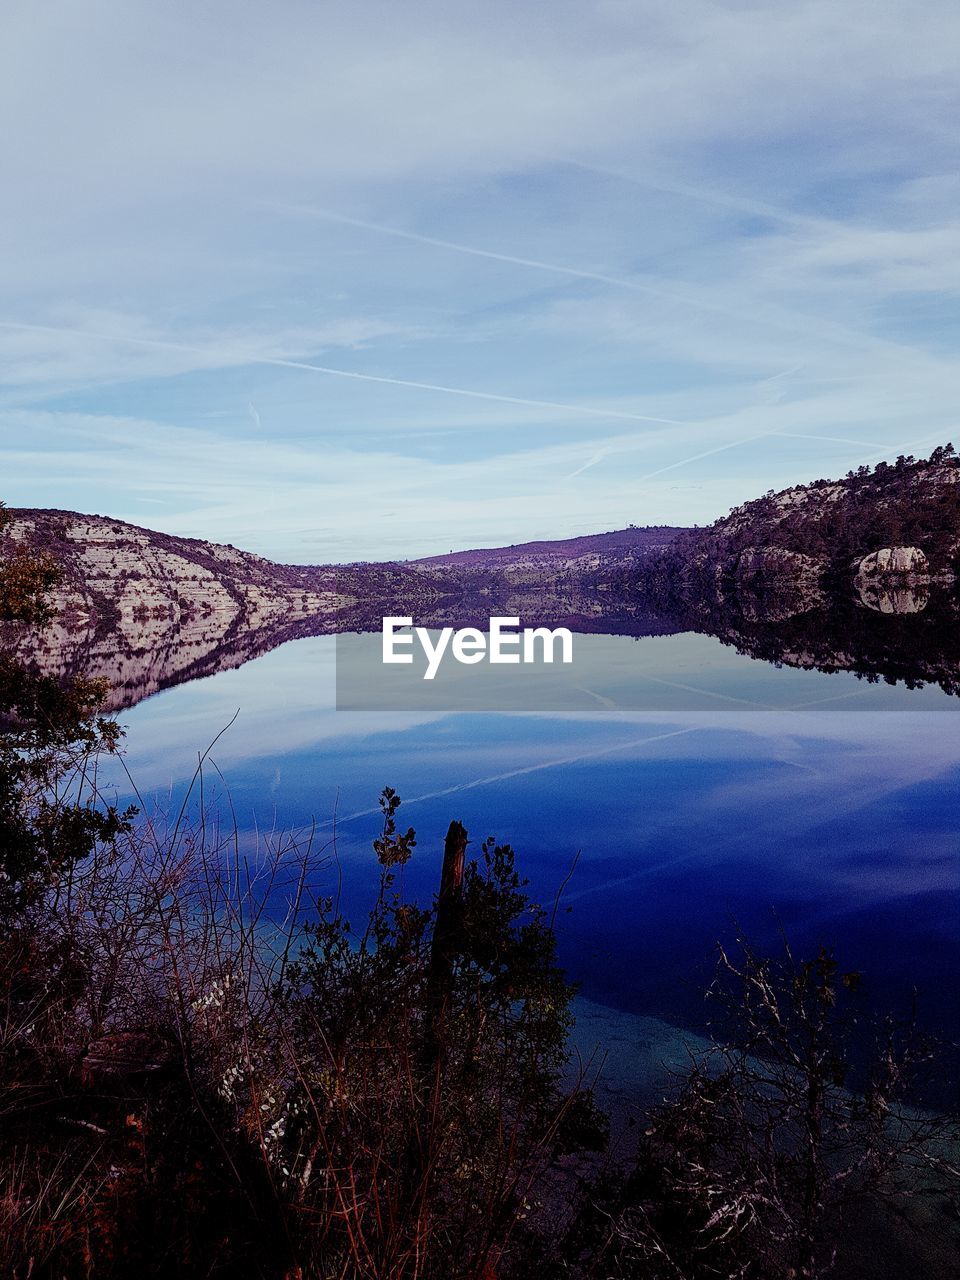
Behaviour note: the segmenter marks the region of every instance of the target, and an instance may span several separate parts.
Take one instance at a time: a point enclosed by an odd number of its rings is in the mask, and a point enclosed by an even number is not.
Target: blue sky
[[[8,0],[0,24],[0,236],[0,495],[12,504],[97,511],[175,533],[214,538],[293,562],[398,557],[647,523],[705,522],[763,491],[958,438],[960,242],[958,135],[960,8],[946,0],[624,3],[384,4],[57,2],[44,6]]]

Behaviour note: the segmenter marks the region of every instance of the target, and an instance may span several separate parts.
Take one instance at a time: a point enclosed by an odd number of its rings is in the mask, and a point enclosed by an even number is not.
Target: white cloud
[[[100,509],[297,558],[406,554],[652,520],[708,520],[754,492],[853,465],[886,444],[896,453],[917,438],[955,435],[958,363],[901,302],[907,292],[946,306],[960,282],[951,122],[960,94],[952,71],[960,11],[940,0],[919,9],[903,0],[763,5],[733,1],[556,3],[546,23],[534,4],[318,6],[100,0],[43,11],[20,0],[6,6],[0,52],[0,150],[5,186],[2,320],[36,328],[0,328],[3,488],[12,501]],[[332,210],[344,223],[290,216],[294,205]],[[471,402],[429,386],[491,395]],[[345,378],[298,366],[341,368]]]
[[[198,8],[180,1],[161,7],[123,0],[59,7],[51,17],[24,0],[8,6],[2,84],[16,110],[12,149],[21,174],[40,178],[48,165],[81,184],[81,202],[99,179],[162,190],[217,176],[247,175],[258,179],[369,177],[463,167],[497,168],[526,161],[531,148],[615,145],[639,139],[657,144],[730,135],[764,139],[783,129],[828,121],[850,133],[879,112],[893,129],[888,146],[906,134],[948,139],[944,108],[955,93],[956,8],[940,0],[918,9],[902,1],[763,5],[694,0],[665,8],[658,4],[557,4],[546,23],[535,7],[497,2],[472,10],[425,2],[413,8],[366,1],[342,10],[308,3],[234,5],[217,0]],[[44,94],[35,93],[37,68],[45,70]]]
[[[73,386],[120,380],[128,382],[281,361],[330,349],[359,349],[375,339],[413,337],[417,331],[388,322],[340,316],[324,326],[267,328],[261,331],[236,326],[227,328],[198,327],[193,323],[162,328],[143,315],[65,305],[51,309],[49,324],[20,323],[0,316],[0,372],[7,399],[28,389],[34,394],[56,395]]]

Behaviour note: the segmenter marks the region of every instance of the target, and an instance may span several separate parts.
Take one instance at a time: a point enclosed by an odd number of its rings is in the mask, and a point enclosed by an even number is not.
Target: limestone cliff
[[[864,466],[837,481],[819,480],[764,496],[735,508],[710,526],[681,533],[665,551],[638,567],[644,586],[711,600],[732,590],[789,590],[797,607],[815,607],[823,590],[854,590],[872,602],[882,582],[902,588],[905,582],[952,581],[960,567],[960,463],[950,445],[935,450],[929,459],[899,458],[894,465],[882,462],[872,469]]]
[[[7,627],[4,645],[52,674],[84,673],[106,678],[111,687],[108,710],[127,705],[167,685],[241,663],[288,638],[358,625],[387,598],[411,605],[435,600],[445,588],[434,577],[395,565],[281,566],[254,554],[207,541],[175,537],[107,518],[53,510],[14,510],[0,537],[0,553],[19,544],[52,555],[61,570],[61,582],[52,594],[53,622],[30,634]]]

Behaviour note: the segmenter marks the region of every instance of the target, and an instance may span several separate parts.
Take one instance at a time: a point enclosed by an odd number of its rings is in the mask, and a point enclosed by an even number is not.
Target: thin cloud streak
[[[766,202],[738,196],[707,187],[640,176],[607,166],[588,163],[571,158],[543,156],[546,160],[603,176],[607,176],[640,188],[678,196],[719,209],[724,209],[766,219],[805,230],[835,230],[844,226],[836,221],[797,213]]]
[[[481,248],[345,215],[336,211],[305,205],[273,205],[274,210],[317,219],[472,256],[602,284],[656,298],[662,301],[764,326],[770,325],[790,333],[807,334],[812,326],[828,339],[843,345],[854,345],[917,354],[917,349],[909,345],[863,333],[819,316],[796,312],[750,313],[703,296],[636,279],[596,272]]]
[[[637,483],[642,483],[666,473],[712,456],[749,444],[758,440],[770,438],[780,433],[774,431],[767,431],[724,444],[717,447],[685,458],[645,474],[638,478]]]
[[[99,341],[120,343],[161,350],[180,351],[206,357],[214,363],[261,365],[314,372],[347,379],[446,394],[481,400],[631,421],[680,426],[693,425],[675,419],[531,398],[519,397],[347,370],[308,362],[261,356],[255,353],[219,352],[215,349],[169,340],[140,338],[119,334],[112,334],[83,329],[0,320],[0,329],[67,335]]]
[[[870,446],[882,451],[889,449],[889,445],[882,445],[874,441],[828,435],[824,435],[786,431],[780,431],[775,433],[782,438],[810,440],[852,445],[858,448],[865,446]]]
[[[458,793],[556,768],[610,755],[622,750],[636,748],[701,731],[701,726],[691,726],[680,729],[623,741],[587,752],[579,752],[575,754],[461,782],[439,790],[404,799],[405,806],[447,797]],[[322,828],[331,827],[340,823],[352,821],[379,813],[379,808],[368,808],[317,825]]]

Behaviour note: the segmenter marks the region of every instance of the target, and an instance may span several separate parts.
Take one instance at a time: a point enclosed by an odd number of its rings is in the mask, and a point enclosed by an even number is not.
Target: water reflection
[[[803,950],[825,941],[839,946],[845,965],[862,969],[877,1005],[907,1007],[917,986],[927,1024],[950,1031],[960,1016],[958,798],[960,782],[960,718],[927,712],[956,702],[960,646],[953,598],[897,590],[791,610],[789,601],[742,593],[738,599],[659,609],[599,592],[518,593],[450,604],[422,618],[425,624],[475,625],[494,612],[520,616],[530,625],[568,625],[601,654],[609,688],[658,682],[659,709],[642,714],[588,699],[580,711],[551,714],[339,713],[334,710],[334,639],[329,621],[304,619],[255,627],[226,626],[210,615],[177,635],[49,633],[39,648],[25,635],[7,637],[21,655],[51,671],[101,674],[114,681],[113,701],[127,729],[127,767],[148,806],[178,804],[202,750],[239,710],[237,720],[217,744],[205,796],[236,818],[241,849],[255,853],[263,828],[304,829],[316,821],[321,842],[335,839],[347,908],[359,915],[376,871],[368,849],[377,829],[376,795],[387,782],[404,797],[403,815],[421,835],[417,855],[405,872],[410,893],[428,895],[435,885],[442,834],[455,816],[479,839],[492,833],[515,844],[538,897],[549,901],[579,851],[579,862],[558,916],[563,960],[588,997],[616,1008],[697,1028],[704,1024],[703,990],[715,941],[742,927],[762,946],[774,946],[782,926]],[[131,785],[119,767],[101,781],[127,795]],[[357,630],[371,620],[356,613],[342,622]]]
[[[727,695],[723,683],[715,689],[716,648],[683,643],[666,648],[648,643],[657,637],[708,636],[757,664],[733,697],[761,705],[791,706],[792,687],[773,683],[762,665],[828,674],[849,673],[867,682],[915,688],[931,685],[953,698],[960,690],[960,632],[957,597],[922,583],[881,586],[863,580],[852,594],[833,596],[741,590],[731,597],[651,603],[596,589],[502,590],[436,600],[416,612],[417,623],[431,628],[476,626],[483,630],[490,615],[518,616],[523,626],[565,626],[581,636],[629,638],[647,643],[609,650],[595,641],[578,647],[589,659],[587,669],[574,672],[578,689],[586,685],[601,702],[638,709],[678,709],[686,704],[674,698],[681,683],[713,699]],[[122,617],[110,628],[98,629],[59,620],[41,634],[7,629],[2,646],[49,674],[103,676],[110,684],[108,711],[125,710],[161,690],[236,668],[292,640],[341,633],[378,632],[383,614],[412,610],[403,599],[356,602],[334,614],[253,620],[212,611],[175,626]],[[666,701],[651,692],[651,680],[675,691]],[[617,684],[609,688],[610,652],[616,652]],[[676,671],[664,670],[661,652],[674,655]],[[904,705],[875,699],[869,705]]]
[[[862,968],[876,1005],[908,1007],[916,985],[928,1024],[950,1030],[960,1015],[960,932],[956,906],[960,869],[957,842],[960,775],[960,718],[913,711],[849,713],[720,711],[544,715],[347,713],[333,711],[333,639],[325,636],[280,648],[243,667],[149,700],[127,714],[127,764],[148,804],[177,805],[202,749],[238,710],[239,716],[214,750],[223,781],[209,767],[206,801],[237,817],[243,851],[255,853],[264,828],[304,831],[316,820],[318,841],[325,845],[335,837],[346,909],[359,918],[377,870],[369,846],[379,827],[375,796],[387,782],[402,794],[404,821],[418,828],[418,853],[404,872],[409,893],[428,896],[435,887],[444,830],[452,817],[462,820],[477,841],[490,833],[515,844],[536,896],[548,903],[579,852],[579,860],[558,914],[563,960],[587,997],[616,1008],[700,1029],[708,1012],[701,1000],[716,941],[742,927],[763,947],[775,947],[782,926],[801,949],[834,942],[850,967]],[[332,867],[321,892],[339,883]]]

